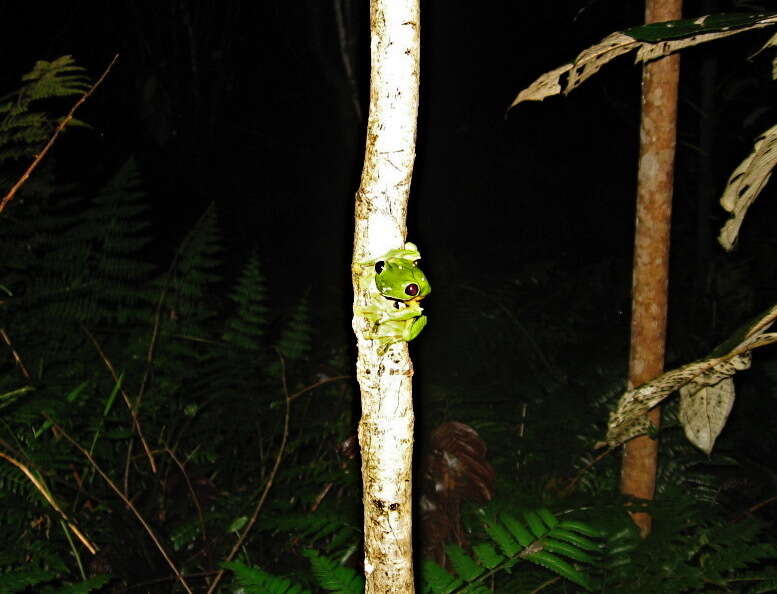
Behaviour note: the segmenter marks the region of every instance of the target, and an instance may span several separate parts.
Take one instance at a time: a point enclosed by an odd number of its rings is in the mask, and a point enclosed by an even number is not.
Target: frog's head
[[[392,257],[382,260],[378,260],[375,264],[375,280],[377,288],[384,297],[404,302],[421,300],[430,293],[431,287],[425,275],[418,266],[418,261],[402,257]]]

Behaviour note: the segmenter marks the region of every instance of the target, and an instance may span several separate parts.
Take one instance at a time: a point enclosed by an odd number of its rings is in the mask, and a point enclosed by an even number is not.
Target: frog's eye
[[[404,291],[407,295],[412,297],[417,295],[419,291],[419,288],[417,284],[413,283],[411,283],[406,286]]]
[[[377,261],[375,264],[375,270],[377,274],[381,274],[383,270],[385,265],[385,261]]]
[[[417,267],[419,265],[420,259],[417,259],[413,261],[413,265]]]

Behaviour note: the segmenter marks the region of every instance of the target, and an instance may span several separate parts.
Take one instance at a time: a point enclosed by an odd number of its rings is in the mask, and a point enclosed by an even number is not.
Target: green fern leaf
[[[557,527],[579,533],[592,538],[601,538],[606,535],[600,530],[584,522],[567,520],[563,520]]]
[[[492,569],[497,566],[505,560],[505,557],[499,554],[490,543],[481,543],[473,547],[473,550],[481,563],[488,569]]]
[[[290,580],[274,576],[257,567],[251,567],[237,561],[223,562],[222,567],[231,570],[234,574],[236,580],[246,594],[267,594],[268,592],[274,594],[310,594],[309,590],[303,589],[301,586],[293,584]]]
[[[76,64],[70,56],[63,56],[51,62],[43,61],[37,62],[32,71],[22,76],[22,86],[16,91],[0,99],[0,162],[33,156],[54,130],[59,121],[41,112],[30,111],[32,105],[49,98],[69,96],[83,93],[88,87],[88,79],[83,75],[84,69]]]
[[[85,581],[69,585],[59,588],[47,588],[41,591],[41,594],[85,594],[101,588],[111,580],[110,576],[103,575],[99,576],[96,576]]]
[[[33,569],[31,570],[22,570],[0,573],[0,591],[4,594],[11,594],[24,591],[30,586],[34,586],[51,580],[55,578],[56,574],[48,571]]]
[[[501,549],[508,557],[512,557],[518,554],[522,548],[512,537],[510,533],[501,524],[494,520],[492,521],[486,521],[485,526],[486,531]]]
[[[552,529],[559,525],[559,520],[546,508],[541,508],[535,511],[537,514],[548,527]]]
[[[539,515],[533,511],[526,511],[523,515],[531,531],[538,540],[547,533],[548,529],[544,524]]]
[[[594,565],[597,564],[597,559],[575,546],[568,543],[549,539],[545,539],[542,544],[544,550],[560,554],[577,561]]]
[[[500,516],[501,521],[516,538],[522,547],[528,547],[536,540],[523,524],[507,513],[502,513]]]
[[[31,72],[23,76],[22,80],[29,83],[36,83],[29,86],[27,92],[32,100],[41,99],[56,96],[67,96],[81,93],[88,89],[88,80],[83,74],[84,68],[77,66],[71,56],[65,55],[51,62],[45,61],[38,61]]]
[[[469,582],[473,581],[485,571],[484,567],[479,565],[460,547],[456,545],[448,545],[446,548],[447,558],[450,562],[453,568],[464,581]]]
[[[275,347],[284,355],[287,360],[294,361],[304,356],[311,348],[311,330],[308,300],[304,297],[298,304],[293,313],[289,322],[282,332]]]
[[[424,592],[435,594],[448,594],[463,586],[464,582],[460,579],[455,577],[434,562],[428,560],[424,560],[422,566],[422,572]]]
[[[596,542],[587,537],[563,528],[557,527],[549,532],[547,536],[552,537],[559,540],[563,540],[582,549],[593,551],[601,549],[603,545]]]
[[[363,577],[351,568],[345,567],[334,561],[318,554],[316,550],[306,550],[303,553],[310,561],[314,575],[318,584],[328,591],[340,594],[362,594],[364,587],[364,582]]]
[[[258,255],[253,254],[249,259],[231,296],[237,307],[236,312],[227,322],[223,338],[227,341],[249,350],[256,351],[263,347],[262,343],[268,320],[269,309],[266,304],[266,282],[261,270]]]
[[[591,579],[586,575],[577,570],[571,565],[554,554],[546,551],[541,551],[527,555],[527,559],[550,570],[559,575],[579,585],[589,591],[591,591],[593,587]]]

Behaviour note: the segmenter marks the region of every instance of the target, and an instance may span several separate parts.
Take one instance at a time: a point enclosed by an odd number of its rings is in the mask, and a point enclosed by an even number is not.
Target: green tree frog
[[[430,293],[431,287],[425,275],[417,265],[420,255],[416,246],[408,241],[403,249],[393,249],[374,261],[363,262],[363,281],[368,283],[370,304],[366,307],[356,307],[356,313],[366,318],[374,324],[367,336],[371,339],[380,341],[383,345],[412,340],[418,336],[428,321],[418,303]]]

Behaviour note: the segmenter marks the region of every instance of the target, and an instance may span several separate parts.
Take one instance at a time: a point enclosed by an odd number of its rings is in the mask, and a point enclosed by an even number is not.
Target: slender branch
[[[3,198],[0,204],[0,214],[4,210],[6,206],[13,198],[16,193],[27,180],[51,148],[59,135],[70,122],[73,118],[75,112],[93,93],[106,77],[117,60],[120,55],[116,54],[103,73],[100,77],[79,99],[73,106],[65,117],[59,124],[43,149],[38,153],[33,161],[19,179]]]
[[[555,576],[557,577],[552,578],[541,584],[536,588],[529,593],[531,594],[535,594],[548,587],[552,585],[560,580],[560,576]]]
[[[571,493],[577,482],[581,479],[582,475],[589,471],[592,467],[617,448],[608,448],[597,456],[582,468],[563,490],[563,493],[567,494]]]
[[[97,547],[86,538],[74,524],[58,504],[44,484],[26,465],[0,450],[0,458],[4,459],[18,468],[31,482],[53,509],[59,514],[70,529],[88,550],[94,555],[97,551]]]
[[[190,239],[192,232],[190,232],[176,251],[166,275],[165,282],[158,301],[154,316],[154,324],[146,355],[146,365],[136,401],[136,405],[139,406],[145,393],[151,373],[151,369],[159,336],[161,321],[162,309],[168,292],[170,288],[172,275],[178,263],[183,248]],[[201,222],[210,210],[206,209],[195,224],[194,229],[198,228]]]
[[[164,450],[172,459],[179,469],[184,478],[197,510],[203,544],[205,545],[207,552],[209,561],[212,557],[209,541],[207,537],[203,511],[199,497],[194,489],[187,472],[183,464],[169,447],[165,446]]]
[[[73,445],[87,459],[94,469],[117,495],[136,517],[158,549],[167,563],[174,573],[183,587],[190,594],[194,594],[187,582],[166,551],[161,542],[145,519],[130,500],[96,462],[92,455],[51,419],[46,415],[49,420],[57,426],[63,437]]]
[[[129,494],[129,484],[130,468],[132,460],[132,452],[134,444],[134,440],[129,440],[127,451],[123,476],[124,493],[127,495]]]
[[[121,384],[119,389],[131,415],[133,426],[137,433],[142,444],[150,465],[152,472],[156,474],[157,469],[153,455],[144,436],[138,417],[137,406],[133,406],[129,397]],[[82,330],[94,345],[100,357],[109,371],[115,383],[120,385],[120,379],[111,362],[92,333],[83,325],[81,325]]]
[[[15,362],[26,379],[27,381],[31,381],[31,376],[24,364],[21,358],[12,344],[10,338],[4,329],[0,327],[0,335],[4,341],[10,349]]]
[[[753,513],[758,510],[776,501],[777,501],[777,496],[773,496],[752,506],[748,509],[748,513]]]
[[[282,386],[285,397],[286,409],[285,407],[284,426],[281,443],[274,464],[255,509],[243,533],[239,538],[225,559],[227,562],[231,561],[237,552],[242,546],[256,521],[263,506],[278,470],[284,453],[289,433],[290,407],[291,398],[289,396],[286,380],[285,365],[285,361],[279,352],[279,356],[282,368]],[[225,571],[221,569],[216,576],[208,589],[206,594],[211,594],[215,592],[216,588],[223,576]]]
[[[324,379],[304,388],[290,396],[287,396],[288,401],[292,401],[304,394],[322,385],[341,380],[346,379],[352,379],[352,376],[348,375],[341,375]]]

